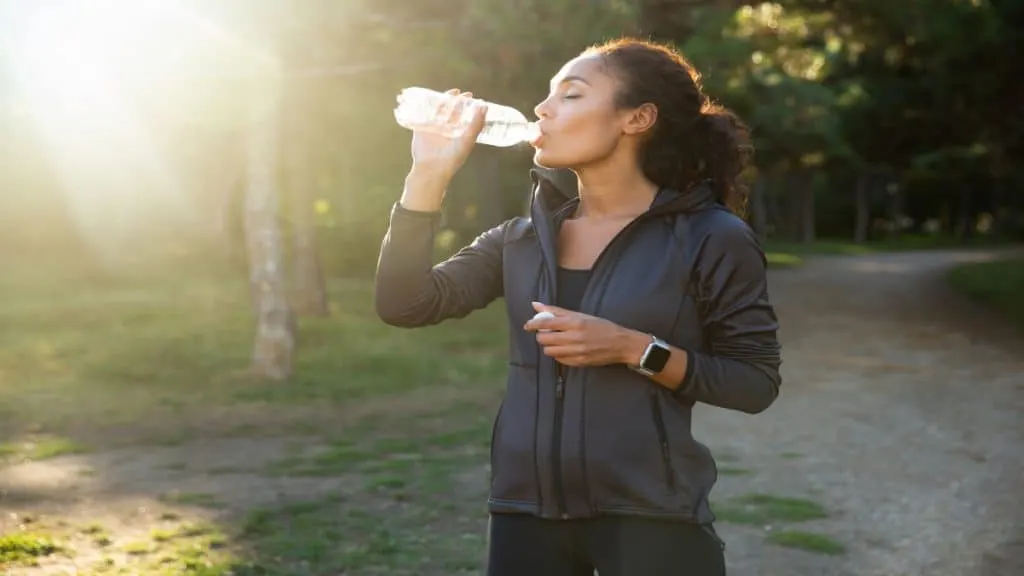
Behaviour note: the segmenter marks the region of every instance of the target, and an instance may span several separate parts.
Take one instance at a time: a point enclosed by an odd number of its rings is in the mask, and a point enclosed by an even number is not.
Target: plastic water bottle
[[[466,129],[472,120],[474,110],[472,106],[465,106],[460,117],[454,122],[449,123],[446,118],[441,118],[451,107],[442,105],[452,103],[456,97],[451,95],[420,87],[404,88],[397,98],[397,106],[394,111],[396,121],[403,127],[443,134],[451,138],[458,138]],[[520,112],[510,107],[477,100],[487,105],[485,124],[476,141],[483,144],[500,147],[507,147],[530,142],[540,134],[535,123],[531,122]]]

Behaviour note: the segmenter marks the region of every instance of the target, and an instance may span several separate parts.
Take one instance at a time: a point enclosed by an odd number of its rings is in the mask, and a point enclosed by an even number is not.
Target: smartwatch
[[[646,376],[652,376],[661,372],[665,367],[671,355],[671,349],[667,343],[655,336],[651,336],[651,340],[644,352],[638,366],[630,366],[631,369]]]

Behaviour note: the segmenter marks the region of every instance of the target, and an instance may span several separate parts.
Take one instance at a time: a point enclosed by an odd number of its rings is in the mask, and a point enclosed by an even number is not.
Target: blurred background
[[[383,326],[372,313],[372,277],[380,242],[409,165],[409,133],[393,122],[394,97],[403,86],[457,87],[531,114],[560,65],[592,43],[628,34],[673,43],[702,71],[706,92],[749,122],[757,159],[746,178],[752,193],[747,217],[768,250],[772,293],[782,314],[786,382],[779,406],[752,420],[707,409],[702,437],[719,457],[722,478],[715,494],[734,574],[1010,574],[1024,558],[1020,504],[988,499],[1020,492],[1021,327],[1024,323],[1024,171],[1024,4],[1014,0],[785,0],[417,0],[0,0],[0,513],[0,570],[15,574],[476,574],[482,562],[490,427],[502,393],[506,331],[501,303],[468,318],[413,333]],[[529,199],[531,150],[479,146],[451,188],[436,249],[442,259],[489,227],[524,212]],[[846,467],[872,454],[870,466]]]

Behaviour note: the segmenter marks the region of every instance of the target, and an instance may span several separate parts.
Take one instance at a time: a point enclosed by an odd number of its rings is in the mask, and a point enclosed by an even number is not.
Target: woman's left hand
[[[572,366],[602,366],[622,363],[627,364],[638,360],[643,349],[635,350],[636,358],[632,358],[631,349],[637,341],[639,333],[604,319],[536,302],[532,302],[534,309],[538,312],[549,312],[555,316],[551,318],[532,319],[524,325],[524,329],[536,333],[537,342],[542,346],[545,354],[563,365]]]

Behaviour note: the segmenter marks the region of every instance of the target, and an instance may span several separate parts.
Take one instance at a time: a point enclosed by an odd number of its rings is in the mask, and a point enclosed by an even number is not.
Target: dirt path
[[[802,268],[774,273],[770,287],[783,321],[785,387],[777,404],[757,418],[705,408],[695,415],[696,433],[714,449],[731,453],[752,474],[722,477],[712,499],[753,491],[811,499],[826,505],[831,517],[791,527],[828,534],[847,548],[846,555],[829,557],[764,545],[765,531],[722,523],[731,575],[979,576],[1024,573],[1024,387],[1024,341],[990,315],[953,295],[941,276],[955,263],[992,257],[988,252],[922,252],[814,260]]]

